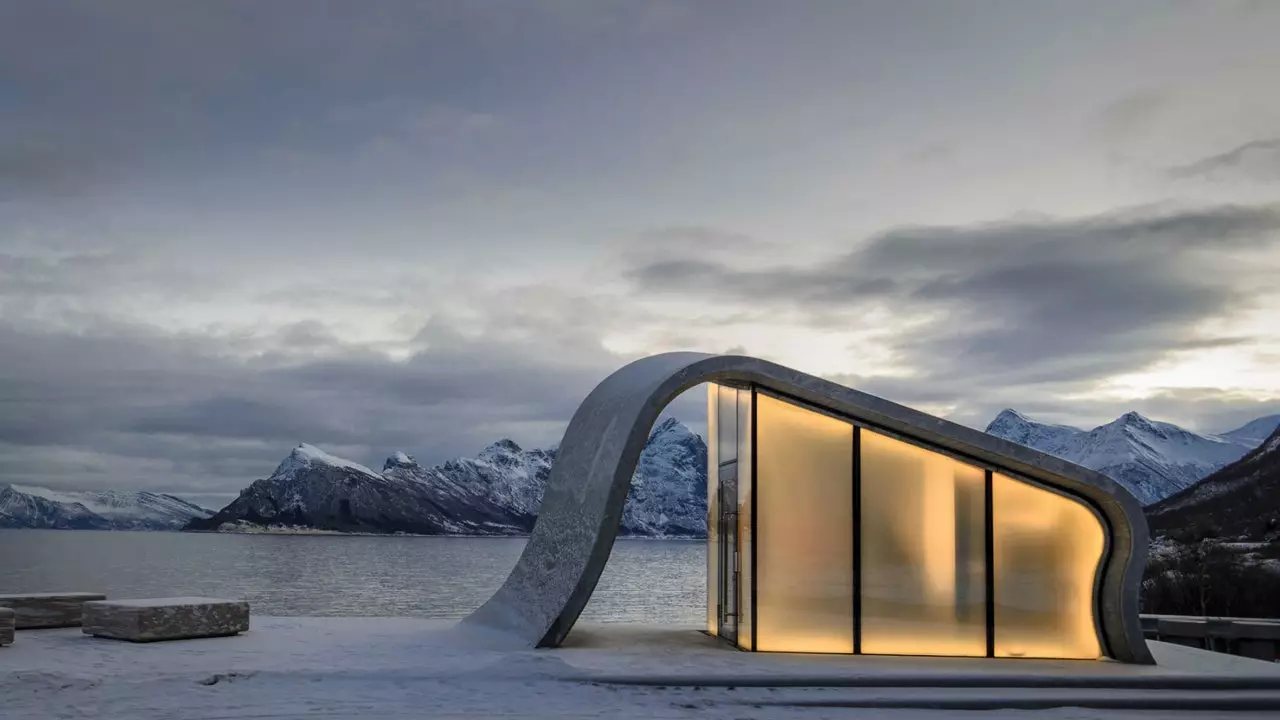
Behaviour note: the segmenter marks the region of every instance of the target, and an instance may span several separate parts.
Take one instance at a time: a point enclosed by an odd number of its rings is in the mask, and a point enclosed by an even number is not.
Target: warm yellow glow
[[[706,554],[707,558],[707,629],[713,636],[718,634],[717,604],[719,599],[718,524],[718,480],[717,433],[718,397],[719,385],[707,383],[707,412],[707,505],[708,509]]]
[[[853,652],[852,459],[852,425],[763,395],[757,395],[757,535],[754,539],[757,561],[756,649],[767,651],[846,653]]]
[[[752,616],[754,609],[751,602],[751,555],[752,549],[751,520],[752,509],[751,484],[751,390],[739,390],[738,397],[738,502],[738,540],[740,552],[739,591],[739,614],[737,630],[738,647],[752,649]]]
[[[995,609],[995,653],[997,657],[1096,658],[1101,654],[1095,624],[1092,590],[1104,547],[1103,528],[1090,510],[1081,503],[996,473],[993,482]]]
[[[985,470],[865,429],[861,433],[861,492],[862,652],[872,654],[950,655],[981,656],[986,654],[984,527]]]

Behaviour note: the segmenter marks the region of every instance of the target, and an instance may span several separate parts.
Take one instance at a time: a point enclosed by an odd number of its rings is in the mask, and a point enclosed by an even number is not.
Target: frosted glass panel
[[[718,447],[718,462],[722,464],[736,459],[737,455],[737,398],[738,390],[731,387],[719,386]]]
[[[751,530],[751,434],[750,430],[752,392],[748,390],[739,390],[737,405],[738,411],[738,499],[739,503],[738,526],[738,537],[740,552],[739,601],[738,646],[747,649],[752,649],[752,643],[751,562],[752,543]]]
[[[717,427],[719,385],[708,383],[707,424],[707,504],[708,509],[706,554],[707,574],[707,631],[713,635],[717,634],[718,628],[717,605],[719,601],[719,571],[718,518],[719,510],[718,499],[719,489]]]
[[[986,656],[985,552],[985,470],[865,429],[861,430],[861,559],[862,587],[861,652],[871,654],[952,655]]]
[[[852,425],[763,395],[756,395],[757,530],[754,546],[757,557],[756,650],[778,651],[849,653],[853,652],[852,455]]]
[[[1095,628],[1093,608],[1093,583],[1104,549],[1103,528],[1090,510],[1081,503],[996,473],[993,479],[993,504],[995,607],[995,655],[999,657],[1097,658],[1101,653]]]

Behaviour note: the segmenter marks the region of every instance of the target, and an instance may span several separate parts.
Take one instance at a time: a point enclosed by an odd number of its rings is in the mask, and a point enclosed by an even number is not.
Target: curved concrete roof
[[[535,527],[519,560],[502,587],[462,624],[497,630],[528,646],[557,646],[562,642],[592,594],[615,541],[631,480],[648,435],[661,410],[681,392],[704,382],[747,382],[791,396],[815,406],[997,466],[1090,502],[1107,523],[1110,536],[1098,589],[1101,633],[1107,655],[1123,662],[1153,663],[1139,624],[1138,594],[1148,546],[1147,528],[1140,504],[1128,491],[1106,476],[1043,453],[768,361],[742,356],[719,356],[696,353],[669,353],[642,358],[616,371],[597,386],[576,410],[562,441],[546,487]]]

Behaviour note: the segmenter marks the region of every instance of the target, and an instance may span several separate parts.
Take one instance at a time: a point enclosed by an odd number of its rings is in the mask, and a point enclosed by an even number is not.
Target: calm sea
[[[477,607],[502,583],[523,548],[525,539],[207,534],[203,533],[0,530],[0,593],[72,591],[101,592],[113,598],[180,596],[209,596],[247,599],[256,615],[284,615],[461,617]],[[701,541],[619,540],[583,618],[592,620],[640,623],[699,624],[705,620],[705,544]]]

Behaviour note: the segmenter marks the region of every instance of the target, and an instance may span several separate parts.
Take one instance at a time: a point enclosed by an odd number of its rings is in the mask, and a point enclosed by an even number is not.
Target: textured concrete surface
[[[0,653],[0,720],[64,717],[133,720],[314,720],[318,718],[416,719],[421,718],[655,718],[784,720],[798,718],[860,718],[886,720],[973,718],[958,710],[1060,708],[1040,720],[1163,719],[1275,718],[1280,704],[1280,665],[1153,643],[1159,666],[1090,661],[820,655],[737,652],[689,627],[581,623],[558,649],[510,648],[476,642],[472,633],[455,634],[452,621],[409,618],[254,618],[254,631],[238,637],[146,644],[99,641],[71,628],[33,632]],[[1030,715],[1005,712],[998,717],[1019,718]]]
[[[785,394],[889,432],[915,438],[1058,489],[1092,504],[1104,518],[1110,534],[1099,585],[1101,635],[1108,656],[1125,662],[1153,663],[1139,623],[1138,594],[1148,546],[1147,526],[1139,503],[1127,490],[1101,474],[1026,447],[858,391],[753,357],[671,353],[643,358],[620,369],[601,382],[578,407],[563,438],[529,542],[505,584],[463,624],[499,630],[518,645],[556,646],[563,642],[596,586],[616,537],[631,478],[647,436],[662,409],[680,393],[703,382],[747,382]]]
[[[40,593],[36,594],[14,594],[0,595],[0,607],[12,608],[16,614],[16,628],[20,630],[29,629],[63,627],[73,627],[81,624],[82,607],[85,602],[105,599],[105,595],[98,593]]]
[[[16,613],[10,608],[0,608],[0,646],[11,644],[14,640],[16,621]]]
[[[247,602],[193,597],[88,602],[84,606],[83,633],[99,637],[140,642],[148,642],[234,635],[249,629],[249,606]]]

